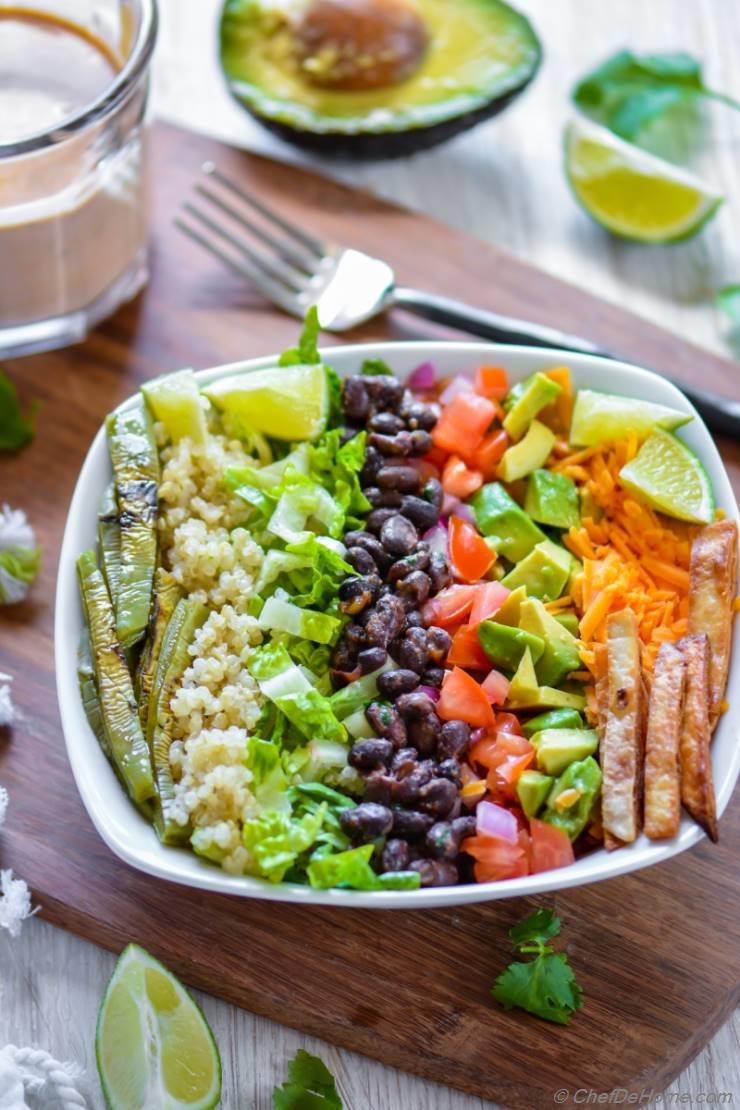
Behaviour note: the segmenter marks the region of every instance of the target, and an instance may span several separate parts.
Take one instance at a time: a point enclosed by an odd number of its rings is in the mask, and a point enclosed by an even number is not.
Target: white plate
[[[245,897],[339,906],[397,908],[431,907],[529,895],[581,885],[635,871],[668,859],[697,843],[705,834],[685,815],[677,838],[664,843],[651,842],[643,835],[633,845],[610,854],[601,849],[563,869],[502,882],[395,892],[318,891],[298,884],[272,884],[256,879],[229,875],[187,850],[161,845],[152,827],[132,807],[104,756],[87,721],[78,692],[75,656],[82,622],[74,564],[79,552],[96,544],[96,507],[111,476],[104,429],[100,429],[83,464],[69,511],[60,558],[55,615],[55,647],[58,700],[69,759],[85,807],[102,838],[122,860],[151,875],[197,888]],[[682,393],[657,375],[631,366],[586,355],[488,344],[421,342],[335,347],[326,352],[327,361],[342,375],[357,371],[363,358],[384,358],[401,378],[406,376],[422,361],[433,360],[440,374],[472,373],[481,363],[505,366],[513,382],[550,365],[570,366],[575,385],[651,400],[694,414],[694,420],[679,433],[700,456],[712,480],[717,503],[731,519],[738,520],[738,510],[726,472],[708,431]],[[726,809],[740,770],[740,748],[735,713],[726,713],[719,723],[712,749],[718,815]],[[216,368],[198,373],[202,384],[236,369],[253,369],[276,364],[273,357]],[[727,697],[734,706],[740,701],[740,652],[734,650]]]

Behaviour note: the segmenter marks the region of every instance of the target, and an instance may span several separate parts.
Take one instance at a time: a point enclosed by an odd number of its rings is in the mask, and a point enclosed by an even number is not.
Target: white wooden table
[[[705,60],[708,84],[739,98],[740,3],[726,0],[520,0],[544,39],[546,60],[533,88],[502,117],[441,149],[403,161],[378,165],[324,164],[323,169],[502,245],[536,264],[627,307],[721,353],[730,354],[728,327],[712,305],[713,290],[727,282],[740,280],[740,114],[714,106],[695,167],[725,192],[728,200],[720,214],[698,239],[678,246],[645,248],[615,242],[590,223],[571,200],[561,169],[561,130],[569,110],[568,91],[578,75],[621,45],[641,50],[689,49]],[[75,1059],[87,1069],[85,1092],[92,1107],[103,1106],[94,1070],[95,1015],[114,957],[34,919],[16,942],[0,935],[0,1043],[38,1044],[62,1058]],[[319,1053],[336,1075],[347,1110],[482,1110],[485,1104],[310,1039],[209,997],[200,998],[223,1054],[225,1110],[269,1110],[273,1085],[284,1080],[286,1062],[300,1046]],[[229,98],[217,72],[214,41],[219,0],[161,0],[162,31],[154,68],[154,112],[178,123],[278,157],[297,159],[299,155],[262,132]],[[740,1100],[740,1019],[734,1018],[656,1105],[710,1103],[718,1091]]]

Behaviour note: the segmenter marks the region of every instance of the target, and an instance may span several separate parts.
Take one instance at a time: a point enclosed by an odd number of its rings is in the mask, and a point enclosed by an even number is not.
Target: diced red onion
[[[407,386],[412,390],[419,390],[423,391],[433,389],[435,382],[435,365],[431,362],[427,361],[419,365],[410,375],[407,381]]]
[[[416,687],[416,691],[420,692],[429,697],[431,701],[436,703],[440,697],[440,691],[438,688],[427,685],[420,685]]]
[[[471,380],[463,375],[457,375],[452,379],[439,396],[439,403],[446,406],[454,397],[461,393],[467,393],[472,392],[474,388]]]
[[[515,845],[518,841],[518,827],[515,815],[497,804],[485,801],[480,801],[476,810],[477,834],[483,836],[497,836]]]
[[[431,551],[435,551],[447,556],[448,550],[448,534],[445,525],[439,522],[423,533],[422,540],[428,544]]]
[[[454,515],[470,523],[475,523],[475,516],[472,509],[458,498],[445,492],[443,499],[442,510],[442,514],[448,516]]]
[[[471,732],[470,739],[471,744],[474,744],[483,739],[488,735],[488,730],[484,727],[475,729]]]

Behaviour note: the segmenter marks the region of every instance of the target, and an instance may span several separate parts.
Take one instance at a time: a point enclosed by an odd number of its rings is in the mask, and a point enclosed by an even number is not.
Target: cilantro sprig
[[[273,1093],[273,1110],[343,1110],[343,1103],[337,1091],[335,1080],[325,1064],[317,1057],[303,1050],[299,1050],[288,1066],[288,1080],[281,1087],[276,1087]]]
[[[573,1013],[583,1006],[583,993],[576,980],[566,954],[555,951],[548,942],[560,934],[561,921],[551,909],[541,909],[529,916],[526,920],[509,930],[509,937],[520,955],[534,955],[534,959],[511,963],[497,979],[492,994],[508,1010],[517,1007],[551,1022],[567,1024]]]
[[[0,451],[14,452],[19,450],[33,439],[34,433],[34,407],[25,418],[21,411],[15,387],[4,373],[0,370]]]

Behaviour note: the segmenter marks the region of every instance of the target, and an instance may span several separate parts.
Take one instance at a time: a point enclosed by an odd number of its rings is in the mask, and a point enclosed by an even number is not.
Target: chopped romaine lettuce
[[[378,693],[377,680],[380,674],[394,668],[394,663],[388,658],[383,666],[355,681],[334,693],[329,700],[335,714],[340,720],[344,720],[356,711],[368,705]]]
[[[278,365],[283,366],[302,364],[315,364],[321,361],[317,343],[321,328],[317,309],[315,305],[310,307],[305,317],[304,324],[297,347],[286,350],[280,357]]]
[[[417,889],[420,885],[420,874],[414,871],[386,873],[379,875],[374,872],[369,862],[375,849],[372,843],[357,848],[329,855],[314,856],[308,865],[307,872],[311,884],[314,888],[323,889],[342,887],[360,890],[399,889]]]
[[[264,696],[269,699],[302,734],[313,740],[323,740],[343,744],[347,738],[346,730],[334,713],[329,699],[310,683],[298,666],[291,660],[285,645],[272,643],[256,650],[249,664],[250,672],[257,681]]]
[[[310,849],[321,829],[326,811],[326,806],[320,806],[315,813],[307,812],[298,818],[286,812],[267,811],[252,819],[245,821],[243,829],[243,842],[251,856],[257,874],[273,882],[280,882],[299,856]]]
[[[287,595],[282,591],[278,591],[266,601],[257,620],[261,629],[288,633],[321,644],[331,644],[336,641],[342,626],[342,621],[337,617],[307,609],[303,609],[287,600]]]

